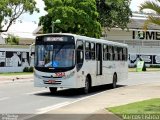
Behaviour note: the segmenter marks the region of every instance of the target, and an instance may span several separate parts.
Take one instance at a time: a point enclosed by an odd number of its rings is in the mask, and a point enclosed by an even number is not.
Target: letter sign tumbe
[[[160,40],[160,32],[156,32],[156,40]]]
[[[145,37],[145,33],[142,31],[138,31],[138,38],[140,39],[144,39]]]
[[[152,32],[147,31],[146,34],[146,40],[149,40],[147,39],[152,40],[153,39],[154,41],[155,37],[155,34],[156,33]]]
[[[160,32],[148,31],[144,32],[146,31],[136,31],[138,32],[134,31],[133,31],[132,35],[132,39],[140,39],[153,40],[160,40]]]

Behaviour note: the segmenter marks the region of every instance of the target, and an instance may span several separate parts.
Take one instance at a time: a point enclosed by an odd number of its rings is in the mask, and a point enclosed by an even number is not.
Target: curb
[[[29,76],[8,76],[10,77],[6,76],[1,76],[0,79],[0,83],[5,83],[13,82],[17,81],[15,82],[20,81],[26,81],[33,80],[33,75]]]

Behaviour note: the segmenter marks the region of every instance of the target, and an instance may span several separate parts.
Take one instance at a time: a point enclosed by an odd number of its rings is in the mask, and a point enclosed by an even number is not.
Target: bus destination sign
[[[66,41],[63,37],[59,37],[51,36],[46,36],[45,38],[44,36],[44,41],[47,42],[51,42],[58,41],[63,42],[61,41]]]

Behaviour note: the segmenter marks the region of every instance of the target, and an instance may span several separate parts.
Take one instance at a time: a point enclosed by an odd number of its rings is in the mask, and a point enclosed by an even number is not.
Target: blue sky
[[[44,10],[45,5],[44,4],[43,0],[35,0],[37,3],[36,7],[37,5],[38,9],[39,7],[40,13],[35,13],[31,15],[27,14],[27,13],[22,15],[21,17],[20,15],[20,17],[15,24],[11,24],[13,25],[9,28],[8,33],[11,34],[15,34],[13,35],[18,36],[24,38],[32,38],[36,37],[32,35],[33,31],[37,29],[39,20],[39,17],[43,16],[47,13]],[[139,8],[140,4],[148,0],[132,0],[131,3],[130,7],[132,11],[139,11]],[[18,20],[22,20],[22,23],[18,22]],[[152,1],[154,0],[149,0]]]
[[[31,15],[27,14],[23,14],[19,19],[23,21],[22,23],[17,22],[10,27],[9,30],[10,33],[24,33],[22,34],[26,33],[25,34],[31,33],[38,27],[39,17],[40,17],[46,14],[46,12],[44,10],[45,5],[44,4],[43,0],[34,0],[38,3],[37,4],[36,6],[40,9],[40,13],[35,13]],[[138,11],[139,9],[140,4],[148,0],[132,0],[131,3],[130,7],[132,11]]]
[[[20,18],[22,20],[27,22],[31,21],[29,22],[36,21],[38,24],[39,18],[39,17],[45,15],[46,13],[44,10],[44,8],[45,6],[43,1],[41,0],[34,0],[37,2],[37,6],[40,10],[40,13],[35,13],[31,15],[27,14],[22,15]],[[139,9],[140,4],[144,2],[145,1],[147,0],[132,0],[131,3],[130,7],[132,11],[138,11]]]
[[[46,12],[44,10],[45,5],[44,4],[43,0],[35,0],[37,3],[36,7],[38,7],[40,11],[39,13],[35,12],[31,15],[27,14],[23,14],[20,18],[22,20],[28,22],[36,21],[38,24],[39,18],[40,17],[46,14]]]

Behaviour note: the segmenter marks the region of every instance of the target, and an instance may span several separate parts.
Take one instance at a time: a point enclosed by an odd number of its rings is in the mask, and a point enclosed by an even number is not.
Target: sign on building
[[[0,67],[27,67],[31,65],[31,63],[33,67],[33,61],[34,57],[33,59],[34,55],[30,61],[29,54],[29,52],[13,51],[0,51]]]

